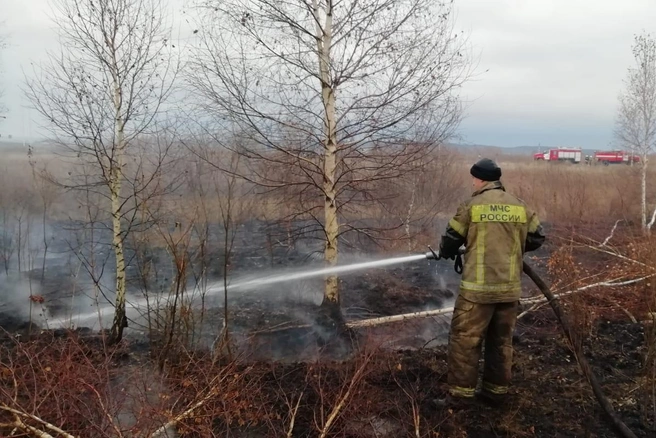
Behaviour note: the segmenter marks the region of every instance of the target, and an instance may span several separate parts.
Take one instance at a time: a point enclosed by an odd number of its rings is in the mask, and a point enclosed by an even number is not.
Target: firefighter
[[[484,369],[480,396],[495,402],[502,402],[511,382],[512,340],[521,292],[521,277],[524,252],[538,249],[543,244],[545,237],[536,213],[522,201],[507,192],[500,180],[502,171],[494,161],[483,157],[471,167],[473,193],[472,197],[460,205],[456,214],[449,222],[440,244],[440,256],[451,260],[459,257],[460,247],[465,244],[463,268],[459,294],[454,305],[448,349],[448,394],[446,399],[437,400],[438,404],[467,404],[475,398],[478,379],[478,366],[484,341]]]

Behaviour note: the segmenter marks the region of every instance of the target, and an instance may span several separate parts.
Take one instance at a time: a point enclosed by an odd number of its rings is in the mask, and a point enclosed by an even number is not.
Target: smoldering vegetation
[[[174,190],[157,199],[159,217],[145,224],[134,218],[134,228],[126,242],[126,267],[130,316],[129,331],[134,336],[160,337],[165,328],[164,315],[177,298],[179,308],[191,309],[186,336],[205,346],[211,345],[223,326],[225,299],[223,292],[226,285],[235,329],[261,329],[281,324],[316,325],[316,309],[322,301],[323,279],[317,278],[266,285],[266,277],[323,267],[321,235],[314,222],[288,216],[284,198],[269,197],[242,180],[232,200],[233,215],[229,223],[222,221],[220,211],[226,202],[222,186],[210,184],[221,176],[221,172],[203,165],[193,154],[176,162],[179,181]],[[94,331],[111,324],[115,265],[112,249],[110,222],[95,194],[67,190],[45,177],[69,172],[68,164],[50,152],[46,144],[33,150],[17,150],[5,156],[5,183],[21,194],[20,198],[2,197],[2,313],[17,320],[5,329],[24,329],[27,322],[33,329],[90,327]],[[369,302],[372,297],[390,287],[387,282],[397,280],[400,295],[409,288],[422,291],[417,299],[408,299],[407,311],[439,307],[445,298],[439,294],[453,289],[457,280],[449,267],[415,263],[411,266],[392,267],[343,277],[345,318],[351,319],[384,315],[391,310]],[[424,245],[437,241],[437,231],[444,223],[436,211],[424,218],[425,207],[414,207],[418,218],[402,218],[402,206],[389,204],[395,211],[374,219],[352,221],[356,226],[390,238],[390,245],[381,245],[373,238],[354,233],[344,235],[340,263],[345,264],[424,251]],[[426,202],[441,202],[448,210],[462,190],[455,188],[461,181],[442,164],[440,168],[452,180],[444,179],[441,185],[453,185],[452,195],[434,200],[431,187],[425,186]],[[231,286],[256,279],[265,279],[255,288],[231,292]],[[451,162],[456,157],[452,151],[443,155]],[[406,220],[406,227],[397,227],[401,219]]]

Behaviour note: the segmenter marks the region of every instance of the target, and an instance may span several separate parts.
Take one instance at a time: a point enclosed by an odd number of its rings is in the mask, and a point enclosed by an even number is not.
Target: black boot
[[[506,403],[508,398],[507,394],[496,394],[486,390],[482,390],[475,395],[487,404],[497,407],[503,407]]]
[[[474,396],[469,397],[455,396],[451,394],[447,394],[445,397],[441,398],[434,399],[433,402],[438,408],[446,409],[447,408],[460,409],[464,409],[469,408],[477,404],[477,402]]]

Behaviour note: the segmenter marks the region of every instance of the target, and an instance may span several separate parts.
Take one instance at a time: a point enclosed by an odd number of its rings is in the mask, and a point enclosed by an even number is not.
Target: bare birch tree
[[[296,202],[297,217],[312,222],[324,241],[324,260],[332,266],[338,261],[338,242],[345,233],[364,229],[348,220],[361,214],[347,209],[355,203],[372,203],[377,199],[372,193],[377,181],[394,179],[412,170],[431,149],[452,135],[462,116],[457,91],[469,75],[470,64],[463,35],[455,32],[453,25],[453,2],[436,2],[432,0],[297,0],[282,2],[271,0],[201,0],[200,45],[191,74],[191,83],[198,95],[218,141],[225,141],[225,131],[233,132],[245,139],[239,143],[239,150],[251,160],[263,162],[251,179],[268,189],[283,191]],[[329,276],[326,281],[323,305],[326,309],[339,310],[338,278]],[[272,167],[286,170],[272,173]]]
[[[140,142],[140,137],[145,137],[156,128],[171,90],[176,69],[171,54],[170,31],[164,18],[163,5],[159,0],[53,0],[55,19],[61,46],[60,52],[51,54],[48,62],[41,66],[35,79],[28,80],[28,95],[36,109],[47,119],[54,138],[68,156],[80,164],[92,165],[96,172],[94,180],[82,180],[74,174],[63,184],[70,189],[95,191],[102,199],[111,223],[110,229],[115,263],[115,313],[110,336],[111,342],[119,342],[127,322],[125,310],[126,292],[126,276],[125,243],[128,233],[133,230],[139,207],[135,204],[151,190],[162,190],[159,185],[163,162],[171,143],[166,141]]]
[[[649,155],[656,145],[656,41],[650,34],[644,33],[635,37],[632,49],[635,62],[635,66],[629,68],[625,82],[625,89],[620,95],[616,134],[618,138],[624,145],[629,147],[640,155],[642,163],[641,172],[641,224],[644,231],[648,233],[656,220],[656,208],[652,216],[651,220],[647,223],[647,172]]]

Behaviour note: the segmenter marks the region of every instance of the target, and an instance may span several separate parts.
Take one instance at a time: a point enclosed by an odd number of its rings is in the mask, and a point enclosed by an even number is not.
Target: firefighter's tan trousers
[[[449,391],[452,395],[464,397],[473,397],[478,379],[478,370],[482,344],[485,340],[485,349],[483,382],[482,389],[495,394],[503,394],[507,393],[511,378],[512,354],[513,356],[512,338],[517,316],[518,302],[487,304],[474,303],[459,296],[455,303],[451,326],[448,351],[448,377]]]

